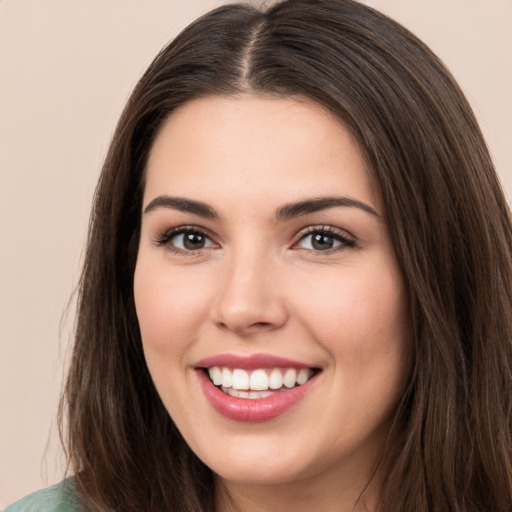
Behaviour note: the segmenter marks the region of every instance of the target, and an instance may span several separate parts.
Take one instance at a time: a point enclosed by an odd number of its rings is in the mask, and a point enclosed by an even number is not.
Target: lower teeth
[[[276,393],[277,390],[269,391],[255,391],[239,390],[231,388],[227,388],[220,386],[219,388],[225,393],[231,396],[240,398],[251,399],[258,399],[265,398],[271,396]]]

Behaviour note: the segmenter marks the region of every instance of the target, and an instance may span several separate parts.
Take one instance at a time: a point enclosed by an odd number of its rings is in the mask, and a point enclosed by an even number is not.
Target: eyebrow
[[[219,219],[219,214],[212,208],[205,203],[202,202],[179,197],[174,197],[163,195],[165,196],[158,196],[149,203],[144,210],[145,214],[160,208],[169,208],[194,214],[204,218]]]
[[[344,207],[357,208],[375,217],[380,217],[376,210],[367,204],[352,198],[343,196],[337,196],[335,197],[320,197],[287,204],[277,209],[273,219],[277,222],[281,222],[296,217],[336,207]],[[180,197],[174,197],[163,195],[155,198],[144,209],[145,214],[160,208],[168,208],[194,214],[204,218],[215,219],[220,219],[220,215],[211,207],[205,203]]]
[[[336,207],[344,207],[357,208],[373,216],[380,217],[376,210],[367,204],[352,198],[343,196],[338,196],[334,197],[321,197],[287,204],[277,210],[275,216],[275,220],[278,222],[287,220],[291,218],[312,213],[323,210]]]

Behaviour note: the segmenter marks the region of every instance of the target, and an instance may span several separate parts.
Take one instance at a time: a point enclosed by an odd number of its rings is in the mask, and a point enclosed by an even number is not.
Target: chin
[[[276,485],[290,482],[302,477],[307,470],[307,465],[304,458],[300,456],[298,450],[291,454],[292,458],[277,450],[267,449],[253,445],[250,449],[240,450],[226,450],[221,454],[208,454],[203,457],[199,454],[202,461],[216,474],[222,479],[244,485]]]
[[[302,473],[298,468],[294,468],[280,463],[274,464],[267,463],[257,468],[251,464],[246,464],[234,465],[228,468],[224,465],[217,471],[213,470],[222,480],[231,482],[239,485],[256,486],[272,486],[290,483],[300,479]]]

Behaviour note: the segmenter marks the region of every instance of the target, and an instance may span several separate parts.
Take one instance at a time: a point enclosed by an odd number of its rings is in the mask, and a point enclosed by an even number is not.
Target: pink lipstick
[[[313,386],[320,369],[294,360],[263,354],[256,354],[249,356],[241,356],[230,354],[223,354],[201,360],[196,366],[198,376],[205,396],[216,411],[228,419],[246,422],[263,422],[276,418],[301,401]]]

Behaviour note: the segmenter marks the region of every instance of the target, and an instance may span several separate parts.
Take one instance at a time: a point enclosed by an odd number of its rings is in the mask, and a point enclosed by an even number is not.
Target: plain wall
[[[65,468],[59,462],[59,445],[54,423],[73,319],[73,306],[66,321],[63,315],[79,276],[80,262],[94,187],[114,126],[132,87],[160,48],[193,18],[222,2],[211,0],[0,0],[0,437],[0,509],[20,496],[61,479]],[[452,70],[476,111],[509,197],[512,193],[512,31],[512,2],[508,0],[369,0],[364,2],[397,19],[430,45]]]

